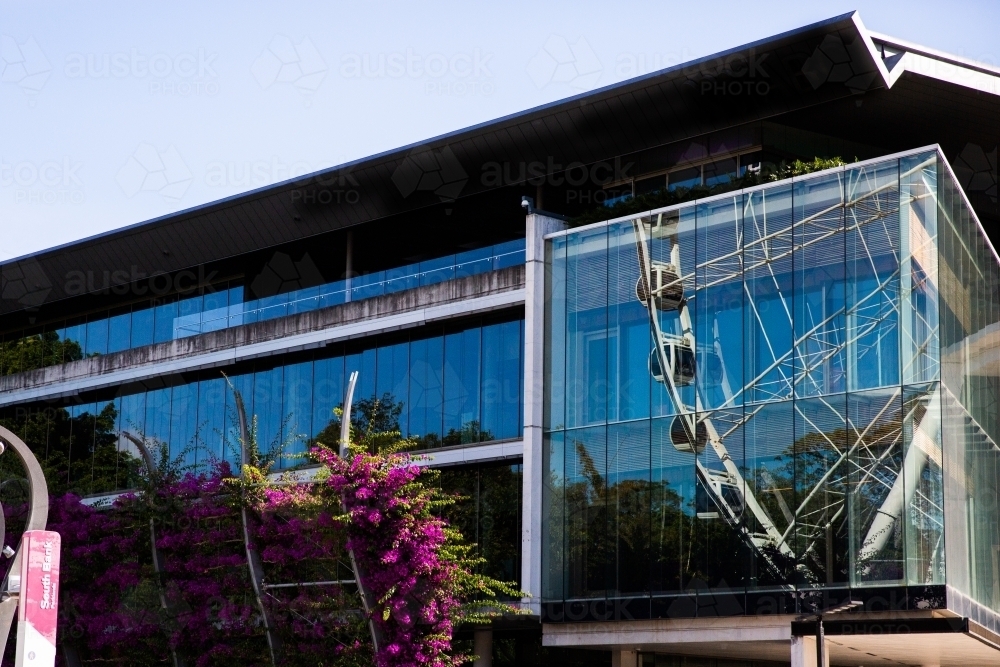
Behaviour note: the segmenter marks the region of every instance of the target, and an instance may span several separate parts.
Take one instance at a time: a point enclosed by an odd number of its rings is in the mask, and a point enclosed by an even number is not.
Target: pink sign
[[[28,667],[52,667],[55,663],[61,538],[57,532],[35,530],[25,532],[22,539],[21,581],[18,609],[17,665]]]

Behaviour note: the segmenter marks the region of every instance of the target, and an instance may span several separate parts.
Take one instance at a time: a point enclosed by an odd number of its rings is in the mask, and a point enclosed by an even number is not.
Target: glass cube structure
[[[1000,610],[1000,551],[998,401],[1000,389],[1000,263],[940,150],[929,148],[858,163],[551,235],[546,239],[543,549],[543,613],[549,621],[620,617],[705,616],[803,610],[805,599],[882,596],[887,607],[909,609],[975,606],[984,618]]]

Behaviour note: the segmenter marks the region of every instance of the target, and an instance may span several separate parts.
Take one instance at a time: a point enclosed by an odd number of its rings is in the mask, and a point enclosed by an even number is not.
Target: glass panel
[[[737,160],[735,157],[716,161],[704,165],[704,186],[711,187],[718,185],[727,185],[736,180],[738,171],[737,164]]]
[[[131,326],[130,347],[134,348],[152,344],[154,341],[154,308],[145,306],[133,311],[131,319]]]
[[[154,335],[154,342],[158,343],[172,340],[174,331],[174,321],[177,316],[177,302],[160,303],[155,308]]]
[[[320,288],[317,286],[298,290],[289,294],[288,303],[288,314],[291,315],[310,311],[318,309]]]
[[[203,310],[201,318],[201,332],[209,332],[225,328],[229,326],[228,322],[229,308],[229,290],[225,289],[217,291],[211,291],[206,293],[203,298]]]
[[[744,297],[742,240],[742,196],[719,200],[699,206],[697,216],[697,260],[696,283],[697,297],[694,301],[696,315],[697,383],[702,409],[742,405],[744,397],[740,390],[743,384],[743,305]]]
[[[196,436],[198,429],[198,383],[177,385],[172,390],[170,408],[170,449],[171,457],[175,457],[183,453],[185,465],[194,465],[198,459],[196,449],[197,443]]]
[[[793,244],[792,221],[792,189],[790,185],[781,185],[744,195],[744,260],[747,301],[745,309],[745,389],[747,402],[778,400],[790,397],[792,392],[793,365],[792,350],[793,329],[792,324],[792,252]]]
[[[634,191],[636,196],[661,191],[666,189],[667,180],[664,175],[635,180],[633,185]]]
[[[62,338],[66,343],[64,352],[68,353],[72,350],[73,351],[79,350],[79,356],[71,354],[64,354],[64,363],[75,359],[66,358],[74,355],[78,359],[83,358],[86,348],[87,329],[85,323],[71,323],[66,328]]]
[[[202,469],[216,461],[225,460],[225,438],[227,414],[233,404],[228,386],[224,378],[218,377],[213,379],[203,380],[198,384],[199,424],[197,462]]]
[[[570,236],[567,251],[567,288],[566,307],[567,315],[566,400],[567,408],[566,423],[569,428],[606,421],[607,416],[606,405],[608,380],[607,339],[607,228],[584,231]]]
[[[489,438],[482,438],[480,416],[480,369],[481,353],[480,348],[481,330],[477,327],[446,335],[444,339],[443,417],[444,445],[453,445],[474,442]]]
[[[848,514],[846,503],[851,462],[848,458],[847,417],[846,396],[842,394],[822,398],[795,400],[794,493],[780,495],[774,490],[774,498],[780,503],[782,497],[794,500],[795,528],[795,548],[800,587],[807,588],[849,584],[850,578],[850,552]],[[780,506],[783,515],[787,506]]]
[[[690,189],[701,185],[701,167],[692,167],[685,169],[675,171],[668,174],[668,190],[672,192],[679,189]]]
[[[256,419],[256,439],[258,448],[261,454],[272,453],[283,444],[282,439],[282,425],[285,415],[283,408],[283,367],[278,367],[273,369],[255,372],[253,378],[253,394],[252,407],[248,405],[251,417]]]
[[[420,285],[429,285],[453,279],[455,276],[455,255],[451,255],[421,262],[419,263],[419,279]]]
[[[648,417],[650,406],[650,379],[648,367],[650,339],[650,326],[649,315],[643,302],[638,301],[636,290],[640,275],[640,266],[636,251],[636,234],[632,222],[614,223],[609,228],[608,286],[608,336],[607,405],[609,421],[623,421]]]
[[[227,415],[225,447],[225,458],[233,467],[234,471],[238,471],[242,463],[241,459],[240,432],[238,417],[235,406],[235,400],[231,395],[233,390],[226,387],[230,394],[227,398],[227,406],[230,408]],[[230,376],[231,385],[242,396],[248,420],[253,418],[254,412],[254,373],[244,373]]]
[[[170,445],[171,441],[170,434],[171,417],[170,408],[171,389],[168,387],[147,392],[146,402],[145,433],[147,439],[152,440],[154,446],[164,443]],[[175,454],[176,450],[170,450]]]
[[[648,419],[629,423],[610,426],[608,430],[608,504],[609,528],[616,560],[611,574],[614,578],[609,583],[609,595],[626,596],[648,591],[649,583],[651,509],[650,462],[650,424]]]
[[[89,321],[87,325],[87,344],[85,350],[87,356],[102,355],[107,354],[108,340],[108,319],[102,314]]]
[[[284,433],[282,438],[285,447],[281,462],[282,467],[292,467],[306,462],[302,455],[306,452],[312,424],[313,362],[308,361],[284,366],[284,386],[283,407]]]
[[[691,578],[691,564],[693,543],[690,536],[694,527],[696,488],[695,458],[688,447],[674,445],[673,438],[675,416],[651,420],[651,562],[652,570],[650,587],[653,593],[677,593],[685,590]]]
[[[900,162],[901,279],[902,293],[902,371],[904,384],[930,381],[939,378],[940,349],[939,345],[937,195],[937,153],[928,153],[912,157],[902,158]]]
[[[412,403],[408,393],[409,385],[408,373],[409,367],[409,343],[404,342],[391,345],[380,346],[377,351],[377,372],[375,394],[380,400],[385,402],[385,409],[389,410],[389,404],[402,409],[399,418],[399,428],[404,437],[410,433],[408,418]]]
[[[173,326],[173,338],[181,338],[201,333],[202,309],[203,300],[201,296],[191,296],[180,299],[177,304],[177,315],[175,318]]]
[[[311,437],[329,447],[337,447],[339,438],[339,420],[333,412],[334,408],[343,406],[347,379],[344,372],[344,357],[338,356],[333,358],[317,359],[314,363],[314,373],[312,393],[312,424]],[[356,390],[357,398],[364,396]]]
[[[526,242],[523,238],[517,239],[494,246],[494,254],[493,269],[497,270],[517,265],[523,265],[526,260],[525,246]]]
[[[521,575],[521,527],[522,471],[520,465],[495,465],[480,467],[479,512],[480,519],[477,540],[477,553],[487,561],[481,569],[485,574],[507,581],[519,582]]]
[[[484,352],[482,362],[483,373],[482,380],[482,440],[520,438],[520,414],[522,390],[522,364],[521,321],[514,321],[484,326],[482,330],[482,345]]]
[[[409,265],[401,267],[387,270],[382,274],[376,274],[386,281],[382,284],[381,288],[385,294],[392,293],[408,289],[412,289],[419,286],[421,277],[417,265]],[[375,294],[374,288],[370,288],[374,291],[370,293]]]
[[[493,258],[495,251],[499,246],[490,246],[460,253],[455,256],[455,277],[463,277],[483,273],[493,269]]]
[[[567,349],[566,342],[567,328],[566,296],[567,285],[566,280],[567,262],[566,258],[567,236],[557,237],[546,243],[545,309],[544,326],[544,362],[545,366],[543,386],[545,398],[543,424],[545,428],[561,429],[565,427],[566,406],[565,402],[566,386],[566,361]]]
[[[943,461],[941,433],[941,390],[938,384],[905,388],[903,409],[904,477],[906,506],[904,532],[906,539],[906,565],[907,583],[911,585],[945,584],[944,534]]]
[[[699,450],[695,492],[695,517],[692,535],[692,580],[687,586],[713,591],[717,615],[742,614],[742,600],[735,597],[737,593],[741,596],[749,580],[752,538],[746,529],[746,484],[742,477],[745,466],[743,410],[738,408],[698,414],[694,432],[704,434],[696,440],[695,449]]]
[[[903,536],[904,482],[902,471],[902,402],[899,388],[849,394],[848,399],[849,487],[850,545],[853,561],[851,569],[851,585],[876,584],[898,584],[904,581]]]
[[[567,533],[566,598],[605,598],[608,585],[608,576],[613,565],[613,543],[608,537],[606,432],[604,426],[593,428],[566,431],[566,529]]]
[[[110,318],[109,325],[108,353],[115,353],[129,348],[131,335],[131,313],[121,313]]]
[[[145,433],[145,413],[146,393],[138,393],[121,396],[119,422],[119,433],[129,432],[132,436],[142,438]],[[142,461],[142,457],[136,446],[125,435],[120,435],[118,448],[121,455],[128,463],[128,469],[119,472],[118,480],[119,488],[135,488],[139,480],[136,474]]]
[[[787,583],[795,582],[794,521],[795,511],[794,408],[791,400],[745,407],[744,421],[745,473],[748,501],[754,500],[760,509],[746,512],[747,529],[750,534],[766,536],[771,547],[754,550],[751,555],[748,588],[764,590],[782,589]]]
[[[848,385],[851,390],[897,385],[900,381],[899,364],[899,193],[897,160],[845,170],[847,315],[847,345]]]
[[[659,416],[696,410],[696,356],[695,339],[697,310],[692,302],[695,298],[696,254],[696,206],[691,206],[677,211],[654,215],[649,222],[649,281],[653,314],[650,318],[652,346],[647,368],[654,383],[651,392],[652,413]]]
[[[421,447],[432,447],[442,444],[443,396],[442,372],[444,363],[444,340],[441,336],[420,340],[415,340],[410,343],[409,393],[409,429],[410,437],[420,438]]]
[[[546,473],[543,479],[542,497],[542,601],[561,601],[565,595],[564,583],[565,561],[565,527],[566,493],[564,432],[544,435],[543,444],[543,466]]]
[[[843,172],[838,171],[829,175],[797,181],[794,186],[794,281],[795,391],[797,396],[813,396],[844,392],[846,388],[845,361],[845,315],[843,178]]]

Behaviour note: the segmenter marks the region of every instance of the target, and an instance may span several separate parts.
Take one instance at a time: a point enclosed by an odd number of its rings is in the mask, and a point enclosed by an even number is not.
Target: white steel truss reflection
[[[681,267],[679,217],[661,214],[632,220],[640,275],[635,294],[647,309],[654,344],[649,372],[666,388],[678,414],[671,432],[674,448],[694,455],[698,482],[728,524],[736,529],[772,573],[789,581],[782,565],[793,562],[800,578],[811,584],[823,583],[817,573],[830,569],[817,547],[847,512],[857,512],[856,523],[867,528],[851,538],[852,581],[873,576],[897,524],[911,506],[926,521],[940,525],[940,508],[914,484],[903,485],[903,469],[916,480],[932,458],[939,456],[935,443],[940,426],[940,388],[904,407],[900,388],[879,393],[880,405],[867,411],[862,421],[824,398],[828,365],[839,355],[850,355],[852,365],[876,362],[882,348],[894,355],[901,353],[886,337],[900,335],[900,249],[897,237],[900,207],[892,196],[900,180],[875,184],[864,170],[837,202],[799,220],[787,221],[774,230],[772,222],[752,205],[752,194],[733,218],[743,220],[743,230],[736,222],[735,248],[690,267]],[[758,415],[769,402],[807,395],[831,411],[830,415],[848,435],[837,442],[794,402],[796,413],[825,443],[829,459],[821,476],[802,492],[802,501],[794,509],[765,469],[751,485],[726,447],[726,440]],[[777,350],[750,287],[750,275],[767,282],[780,301],[777,317],[787,317],[786,327],[795,332],[792,303],[776,264],[829,239],[852,233],[857,240],[854,260],[877,278],[833,313],[796,313],[809,329],[795,335],[788,349]],[[726,373],[716,322],[711,340],[697,340],[689,303],[713,286],[742,282],[747,316],[757,327],[771,362],[737,388]],[[697,352],[718,356],[724,404],[710,407],[694,378]],[[937,335],[936,324],[924,318],[917,327],[903,326],[906,348],[922,354]],[[670,262],[655,261],[651,247],[654,240],[670,240]],[[893,271],[879,270],[876,252],[887,252],[894,256]],[[722,470],[710,469],[698,454],[710,446]],[[736,412],[740,397],[752,390],[760,403]],[[903,179],[935,163],[934,155],[902,173]],[[912,443],[902,452],[903,424],[913,424]],[[873,501],[849,508],[846,489],[856,497]],[[882,232],[879,249],[868,247],[877,230]],[[781,512],[783,530],[768,510],[767,505]],[[693,384],[693,405],[689,396],[682,388]],[[674,333],[663,321],[669,315]],[[937,280],[934,275],[924,276],[924,282]],[[915,360],[903,359],[904,368]]]

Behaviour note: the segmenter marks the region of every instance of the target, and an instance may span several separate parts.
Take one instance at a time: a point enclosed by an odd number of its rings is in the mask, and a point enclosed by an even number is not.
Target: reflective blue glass
[[[333,412],[334,408],[343,405],[345,390],[344,358],[340,356],[332,357],[314,361],[312,393],[312,424],[311,437],[316,438],[336,417]],[[338,443],[324,441],[323,444],[333,447]]]
[[[201,328],[203,305],[203,300],[201,296],[188,296],[180,299],[177,304],[177,315],[173,324],[173,338],[181,338],[201,333]]]
[[[251,413],[257,420],[257,444],[261,453],[273,453],[284,444],[282,425],[287,414],[283,409],[283,367],[277,367],[269,370],[258,371],[253,374],[253,399]]]
[[[745,397],[739,392],[743,385],[743,311],[744,301],[742,241],[742,196],[736,195],[700,205],[697,210],[696,296],[692,304],[695,312],[696,368],[696,383],[701,403],[700,410],[741,405]]]
[[[565,432],[566,526],[566,599],[605,597],[614,565],[612,543],[609,537],[609,516],[607,482],[607,457],[606,426],[569,430]]]
[[[81,352],[85,354],[87,334],[87,328],[85,323],[70,323],[65,329],[62,339],[68,342],[75,342],[79,345]]]
[[[154,342],[157,343],[169,341],[173,339],[174,331],[174,323],[177,316],[177,302],[169,302],[160,304],[155,307],[154,333]]]
[[[87,356],[107,354],[108,344],[108,319],[101,317],[98,319],[94,319],[88,322],[87,327],[87,342],[85,352]]]
[[[434,284],[455,278],[455,256],[451,255],[431,260],[420,262],[419,266],[420,286]]]
[[[757,190],[744,196],[744,273],[747,304],[745,311],[745,402],[755,402],[784,399],[791,396],[793,374],[792,267],[793,263],[792,204],[792,185],[781,184],[772,188]]]
[[[108,353],[114,353],[130,348],[131,332],[131,313],[121,313],[110,318],[109,322]]]
[[[546,428],[557,429],[565,428],[566,410],[566,368],[567,356],[566,351],[567,323],[567,262],[566,258],[567,236],[559,236],[546,243],[546,261],[545,292],[546,314],[544,320],[544,379],[543,386],[545,403],[543,413],[543,423]]]
[[[482,332],[483,360],[482,391],[482,440],[520,438],[520,420],[522,385],[521,375],[522,367],[521,321],[514,321],[484,326]]]
[[[848,387],[857,390],[900,384],[899,351],[899,299],[900,291],[899,268],[899,189],[897,160],[856,168],[845,171],[845,212],[848,230],[846,237],[847,341]]]
[[[154,316],[155,310],[152,308],[142,308],[132,311],[131,324],[130,347],[134,348],[152,344],[154,341]]]
[[[223,377],[203,380],[198,383],[199,426],[198,439],[197,464],[201,466],[209,465],[213,461],[225,460],[225,441],[227,425],[227,413],[231,410],[233,402],[228,385]]]
[[[201,332],[209,332],[225,328],[229,326],[229,290],[222,289],[218,291],[212,291],[205,294],[203,298],[203,311],[201,314]]]
[[[480,437],[480,388],[481,330],[477,327],[445,335],[444,340],[443,391],[443,422],[444,444],[451,445],[478,441]]]
[[[171,443],[170,427],[171,423],[171,389],[170,387],[147,392],[146,402],[145,433],[146,438],[157,443]],[[171,454],[178,453],[172,449]]]
[[[287,467],[303,463],[303,459],[296,457],[306,452],[312,424],[313,362],[309,361],[284,366],[282,413],[284,428],[282,440],[285,444],[281,465]]]
[[[582,231],[570,237],[567,249],[566,342],[567,357],[566,370],[566,426],[573,427],[603,422],[607,419],[606,405],[608,388],[607,301],[608,260],[607,253],[607,227]]]
[[[424,446],[433,446],[441,443],[442,438],[443,404],[443,365],[444,339],[439,337],[411,341],[409,352],[409,405],[405,407],[408,414],[408,430],[410,437],[421,439]]]
[[[409,367],[409,344],[405,342],[391,344],[377,348],[375,396],[382,400],[387,396],[389,400],[402,407],[399,419],[399,425],[400,431],[404,436],[410,432],[408,420],[411,406],[409,391],[408,373]]]
[[[198,401],[198,383],[176,385],[172,390],[170,408],[170,434],[169,439],[171,456],[175,457],[183,453],[185,465],[194,465],[197,461],[197,442],[196,435],[199,428],[198,419],[199,408]]]
[[[795,352],[794,367],[796,396],[815,396],[846,391],[845,328],[845,311],[843,173],[838,171],[828,175],[803,180],[796,183],[794,191],[794,223],[793,238],[796,248],[793,283]]]
[[[646,417],[650,415],[650,385],[647,365],[650,349],[650,316],[644,304],[637,299],[636,288],[641,276],[636,251],[635,231],[631,222],[611,224],[608,231],[608,328],[607,411],[608,421],[623,421]]]

